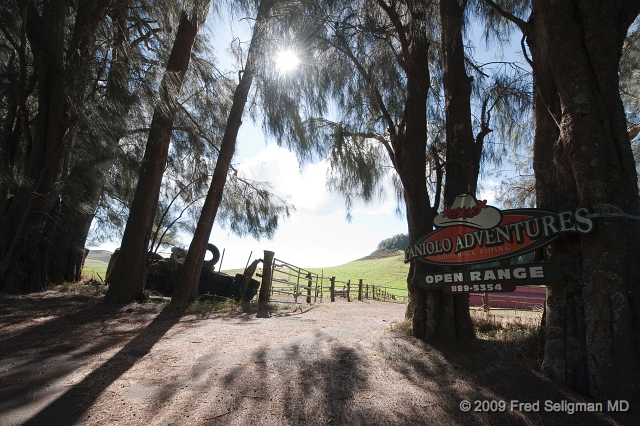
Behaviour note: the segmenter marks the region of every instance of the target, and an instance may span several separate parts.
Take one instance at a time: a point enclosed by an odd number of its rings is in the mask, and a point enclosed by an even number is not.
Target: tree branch
[[[525,59],[531,67],[533,70],[533,62],[529,57],[526,49],[525,42],[527,35],[525,34],[523,34],[523,36],[521,40],[521,46],[523,53],[523,57],[524,55]]]
[[[388,154],[392,163],[395,168],[395,155],[393,149],[389,143],[382,135],[370,133],[347,132],[343,132],[343,135],[353,137],[360,137],[374,139],[378,140],[384,147]]]
[[[391,136],[395,138],[396,131],[394,122],[384,103],[382,96],[372,79],[358,59],[357,59],[344,39],[340,34],[335,36],[339,40],[340,44],[333,43],[331,40],[327,40],[332,46],[341,51],[348,57],[355,66],[359,73],[365,80],[373,92],[379,108],[387,124]]]
[[[528,23],[505,10],[493,1],[491,0],[484,0],[486,4],[490,6],[494,11],[506,19],[517,25],[521,31],[524,35],[528,35],[530,31],[530,26]]]
[[[377,0],[378,5],[384,10],[394,26],[397,32],[403,54],[404,59],[401,61],[405,63],[410,62],[409,67],[414,67],[413,58],[410,51],[410,43],[401,20],[400,16],[393,7],[382,0]],[[399,60],[400,65],[403,65]],[[406,67],[407,65],[402,66]]]

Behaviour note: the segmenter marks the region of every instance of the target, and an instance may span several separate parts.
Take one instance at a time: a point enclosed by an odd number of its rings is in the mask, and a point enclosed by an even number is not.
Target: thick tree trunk
[[[67,140],[64,135],[65,122],[64,111],[65,100],[64,91],[64,67],[63,62],[65,13],[54,6],[48,7],[44,6],[42,19],[43,31],[52,35],[37,41],[42,43],[41,50],[36,53],[40,62],[38,69],[38,111],[35,135],[32,145],[29,149],[25,173],[29,183],[18,188],[6,213],[3,217],[0,233],[3,244],[2,256],[3,260],[0,266],[0,279],[6,292],[30,292],[44,289],[46,280],[45,265],[41,264],[43,257],[41,242],[48,216],[56,202],[57,195],[53,188],[61,175],[64,146]]]
[[[441,24],[442,54],[444,89],[446,104],[446,158],[444,196],[444,206],[450,206],[458,195],[466,193],[476,195],[480,156],[475,154],[477,150],[471,126],[471,86],[472,78],[467,75],[465,65],[465,55],[462,34],[462,30],[466,1],[450,0],[441,0],[439,4]],[[451,295],[442,293],[442,299],[445,304],[452,307],[449,321],[454,323],[457,337],[463,339],[475,338],[475,335],[469,312],[469,294]]]
[[[77,120],[76,106],[69,98],[71,92],[82,94],[86,83],[83,79],[87,69],[87,63],[95,47],[95,32],[97,27],[105,18],[109,4],[109,0],[102,0],[95,2],[84,2],[78,6],[75,18],[74,32],[68,47],[70,52],[65,62],[65,27],[66,10],[57,4],[44,2],[41,17],[33,3],[24,2],[20,5],[27,13],[27,20],[24,24],[35,59],[38,93],[38,110],[33,139],[26,149],[25,184],[18,188],[7,211],[0,221],[1,260],[0,267],[0,287],[9,292],[29,292],[43,289],[46,282],[46,262],[49,240],[45,237],[50,237],[53,230],[52,215],[60,201],[58,190],[72,151],[72,129]]]
[[[567,2],[533,1],[528,41],[533,56],[534,70],[536,135],[534,145],[534,162],[538,207],[550,210],[559,210],[590,204],[597,212],[640,215],[636,172],[626,127],[625,114],[618,90],[618,65],[627,29],[640,11],[640,3],[633,1],[602,2],[591,0],[572,3]],[[550,287],[548,293],[544,361],[545,372],[555,379],[579,391],[600,399],[640,399],[640,273],[635,266],[640,264],[640,223],[620,216],[599,219],[599,229],[593,236],[564,238],[546,249],[546,258],[564,266],[565,280]]]
[[[201,273],[205,252],[212,228],[222,197],[231,161],[235,152],[238,131],[242,123],[242,115],[253,80],[255,67],[261,38],[265,36],[263,30],[274,2],[273,0],[262,0],[260,4],[244,71],[234,94],[233,103],[229,115],[212,179],[187,256],[184,262],[173,296],[172,301],[193,301],[197,296],[199,278]]]
[[[109,303],[127,303],[142,296],[147,269],[148,246],[158,202],[160,188],[168,154],[173,124],[177,108],[178,97],[190,60],[191,52],[199,26],[198,18],[194,15],[190,18],[183,12],[161,85],[159,102],[154,111],[136,190],[125,229],[120,250],[120,254],[110,277],[109,288],[104,300]]]
[[[121,0],[114,7],[109,14],[114,23],[114,37],[103,109],[102,113],[109,125],[102,149],[94,154],[90,163],[72,168],[68,178],[69,185],[82,193],[82,196],[69,199],[63,204],[58,223],[53,235],[48,258],[47,277],[50,282],[79,281],[84,257],[84,248],[88,235],[103,189],[105,177],[112,165],[120,138],[125,134],[127,116],[133,100],[129,92],[129,62],[127,52],[129,40],[128,28],[129,0]]]
[[[393,163],[403,185],[409,233],[409,243],[412,244],[433,229],[433,223],[438,205],[431,206],[426,179],[427,117],[426,105],[430,80],[428,56],[430,45],[420,28],[419,23],[415,23],[413,28],[415,40],[410,52],[411,65],[407,70],[407,96],[403,119],[407,126],[396,134],[394,130],[390,128],[391,142],[394,152]],[[440,293],[422,290],[418,285],[418,276],[430,271],[435,267],[413,259],[407,279],[409,295],[409,313],[412,318],[412,335],[425,341],[441,337],[446,328],[442,320],[444,309]]]

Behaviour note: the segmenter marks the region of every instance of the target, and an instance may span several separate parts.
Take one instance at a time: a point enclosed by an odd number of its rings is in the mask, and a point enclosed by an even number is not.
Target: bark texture
[[[95,49],[95,33],[98,26],[105,18],[109,7],[109,0],[79,2],[74,16],[75,20],[70,40],[65,40],[67,25],[67,11],[55,2],[43,2],[41,16],[33,2],[21,1],[19,6],[23,12],[25,33],[34,57],[34,66],[36,77],[38,109],[32,136],[30,126],[25,122],[22,130],[26,133],[25,168],[23,184],[16,189],[12,199],[0,221],[0,288],[7,292],[30,292],[44,289],[46,281],[47,254],[49,247],[49,239],[54,231],[60,204],[60,186],[66,177],[69,162],[73,149],[73,132],[78,119],[77,112],[78,102],[82,101],[87,82],[86,75],[89,62]]]
[[[622,213],[640,215],[636,171],[626,126],[625,114],[618,90],[618,66],[627,29],[640,11],[638,1],[563,1],[533,0],[532,19],[527,23],[521,22],[533,57],[536,131],[534,146],[534,162],[538,208],[560,210],[588,204],[600,213]],[[593,236],[564,238],[546,249],[546,258],[564,266],[565,280],[548,288],[544,359],[544,371],[554,379],[584,393],[599,399],[640,399],[640,273],[635,266],[640,264],[640,222],[622,217],[598,219],[599,229]]]
[[[114,23],[114,39],[102,114],[110,124],[101,152],[95,152],[91,163],[74,166],[71,170],[67,181],[78,193],[68,202],[63,203],[60,216],[52,237],[48,255],[47,276],[48,281],[56,283],[64,281],[72,282],[80,280],[81,267],[84,257],[84,248],[88,235],[103,189],[105,177],[112,165],[120,138],[125,132],[127,115],[132,103],[132,98],[129,94],[129,62],[127,53],[129,40],[128,28],[129,0],[123,0],[116,2],[109,15]]]
[[[441,24],[442,56],[446,121],[446,158],[444,200],[445,206],[451,206],[455,198],[460,194],[469,193],[475,196],[476,192],[482,146],[478,147],[474,139],[471,124],[471,88],[472,78],[466,74],[464,48],[462,36],[463,20],[467,1],[441,0],[439,4]],[[469,339],[475,336],[469,312],[469,294],[452,295],[441,292],[442,303],[448,306],[458,337]]]
[[[120,249],[120,254],[114,266],[105,300],[109,303],[127,303],[142,297],[147,270],[148,247],[157,206],[162,178],[167,160],[173,124],[178,105],[178,97],[190,60],[191,52],[199,26],[198,18],[195,16],[189,17],[183,12],[160,88],[160,98],[154,112],[134,198],[131,207]]]

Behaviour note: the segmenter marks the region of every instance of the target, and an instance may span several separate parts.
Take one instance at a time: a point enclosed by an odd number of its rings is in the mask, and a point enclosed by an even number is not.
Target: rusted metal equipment
[[[215,265],[220,259],[220,252],[214,244],[208,244],[207,249],[212,255],[211,259],[204,261],[198,287],[198,292],[201,296],[206,294],[220,296],[237,300],[250,301],[257,293],[260,283],[252,277],[258,263],[261,259],[255,261],[245,270],[245,274],[237,274],[233,276],[215,271]],[[171,296],[180,273],[187,251],[177,247],[172,247],[170,259],[156,254],[149,256],[150,264],[145,286],[146,290],[155,291],[165,296]],[[116,250],[109,263],[107,273],[108,277],[120,250]]]

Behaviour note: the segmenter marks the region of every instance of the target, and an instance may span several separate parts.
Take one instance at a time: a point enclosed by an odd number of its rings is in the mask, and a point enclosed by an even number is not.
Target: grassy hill
[[[349,262],[343,265],[325,268],[302,268],[325,277],[323,286],[329,286],[328,278],[335,277],[337,281],[346,282],[351,279],[351,283],[357,286],[359,279],[363,279],[363,284],[375,285],[377,287],[386,287],[390,289],[398,289],[398,291],[389,291],[402,296],[406,296],[407,292],[406,278],[409,270],[409,265],[403,263],[404,255],[402,251],[390,252],[375,253],[364,258]],[[244,272],[240,269],[222,271],[231,275]],[[275,276],[285,278],[286,276],[276,271]],[[336,288],[342,288],[342,284],[336,284]],[[261,274],[261,270],[259,267],[257,273]],[[274,288],[279,286],[274,284]]]
[[[87,260],[93,260],[103,262],[108,264],[110,258],[113,253],[109,251],[105,250],[90,250],[90,251],[87,257]]]
[[[406,296],[406,279],[410,265],[403,263],[404,256],[402,251],[383,251],[374,253],[367,257],[349,262],[343,265],[325,268],[307,268],[301,267],[319,275],[326,277],[323,284],[327,286],[329,277],[336,277],[337,281],[347,282],[349,280],[356,286],[361,278],[364,284],[374,285],[378,287],[386,287],[399,290],[397,294]],[[90,251],[86,260],[83,275],[99,280],[105,278],[107,265],[112,252],[101,250]],[[237,273],[243,273],[242,269],[223,270],[227,274],[233,275]],[[287,277],[282,274],[276,274],[277,277]],[[261,270],[259,267],[257,272],[261,274]],[[341,283],[335,287],[342,287]]]
[[[404,258],[403,252],[399,251],[386,254],[378,257],[374,255],[346,263],[347,264],[326,268],[310,268],[309,270],[320,275],[321,274],[327,277],[335,276],[337,280],[344,281],[351,280],[352,283],[357,283],[359,279],[363,279],[364,284],[373,284],[377,286],[406,289],[406,280],[409,269],[409,265],[403,262]]]
[[[84,266],[82,274],[85,276],[93,278],[97,280],[104,280],[109,260],[112,254],[112,252],[104,250],[91,250],[85,260]]]

